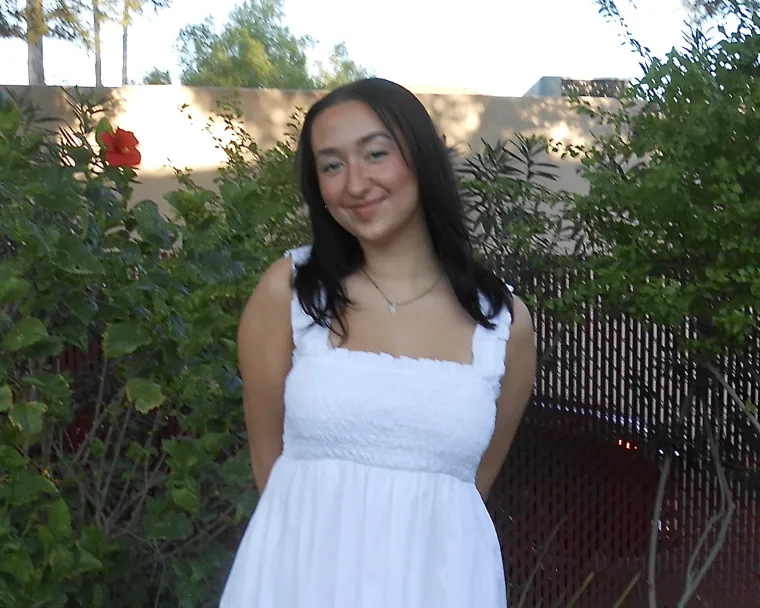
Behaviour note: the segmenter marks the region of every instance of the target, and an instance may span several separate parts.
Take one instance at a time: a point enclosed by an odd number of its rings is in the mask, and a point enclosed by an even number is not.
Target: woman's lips
[[[350,207],[351,212],[360,219],[367,220],[371,218],[385,199],[378,199],[369,201]]]

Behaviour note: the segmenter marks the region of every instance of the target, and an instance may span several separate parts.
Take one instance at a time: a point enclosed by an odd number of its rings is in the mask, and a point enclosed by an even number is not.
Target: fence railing
[[[704,416],[712,421],[736,505],[729,536],[717,560],[690,606],[729,606],[753,608],[760,605],[760,439],[718,383],[698,378],[692,360],[677,351],[673,334],[661,327],[646,327],[626,317],[611,318],[591,306],[582,323],[564,325],[542,310],[534,311],[537,340],[544,362],[538,374],[535,396],[519,430],[503,472],[488,502],[502,543],[511,603],[515,607],[524,596],[523,608],[566,606],[576,597],[575,607],[612,607],[627,587],[631,589],[622,607],[646,607],[646,568],[652,512],[662,456],[670,449],[677,454],[661,513],[657,576],[659,605],[671,607],[680,596],[690,555],[711,516],[719,507],[720,491],[705,439]],[[727,356],[723,363],[724,372],[741,398],[758,404],[760,395],[747,369],[760,363],[760,335],[742,360]],[[678,405],[696,383],[703,396],[679,424],[677,416]],[[569,279],[548,279],[534,279],[538,293],[559,294]]]

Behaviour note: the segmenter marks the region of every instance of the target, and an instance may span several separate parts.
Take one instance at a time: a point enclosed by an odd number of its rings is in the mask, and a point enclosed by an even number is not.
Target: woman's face
[[[330,213],[343,228],[366,244],[385,244],[411,225],[419,222],[421,216],[418,201],[418,183],[396,142],[373,110],[363,102],[349,101],[325,109],[314,120],[311,137],[321,195]]]

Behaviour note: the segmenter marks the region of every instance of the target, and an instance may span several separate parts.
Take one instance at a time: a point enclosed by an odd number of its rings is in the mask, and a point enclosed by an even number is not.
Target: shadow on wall
[[[139,173],[140,183],[135,189],[135,200],[153,199],[166,211],[168,207],[163,200],[164,194],[178,186],[172,168],[192,170],[199,185],[212,188],[214,175],[225,157],[214,141],[214,136],[225,138],[223,124],[219,123],[209,132],[207,125],[220,103],[234,94],[242,111],[244,127],[263,148],[271,147],[285,136],[292,113],[298,108],[306,110],[324,93],[320,91],[291,91],[260,89],[242,89],[234,91],[218,88],[168,86],[136,86],[100,89],[80,88],[80,93],[104,96],[109,102],[108,116],[114,125],[134,132],[140,142],[142,161]],[[571,144],[589,143],[593,125],[587,117],[579,115],[566,100],[555,98],[506,98],[461,94],[419,94],[450,145],[464,156],[482,149],[481,139],[493,144],[499,139],[505,140],[517,133],[542,135]],[[72,121],[73,117],[62,89],[55,87],[5,87],[15,95],[28,95],[44,115]],[[579,163],[553,158],[560,166],[556,187],[577,192],[586,191],[585,181],[578,175]],[[597,105],[611,105],[613,101],[596,99],[591,102]]]
[[[124,114],[127,110],[123,89],[115,88],[104,88],[97,91],[92,88],[67,88],[65,93],[63,88],[43,86],[17,86],[5,85],[0,88],[0,92],[5,93],[18,100],[24,105],[28,104],[34,107],[39,118],[47,128],[55,129],[62,123],[74,124],[75,116],[66,92],[73,98],[84,98],[101,103],[104,107],[109,118]]]
[[[483,150],[483,140],[493,145],[498,140],[507,141],[517,134],[541,136],[568,144],[590,144],[593,139],[593,131],[601,131],[601,127],[588,117],[577,112],[567,99],[552,97],[529,97],[512,98],[471,95],[419,95],[447,138],[447,143],[454,146],[463,157]],[[557,164],[559,177],[555,187],[573,192],[586,193],[588,184],[579,173],[581,166],[578,160],[552,155],[551,161]],[[594,98],[587,100],[595,107],[612,108],[616,101],[609,99]]]

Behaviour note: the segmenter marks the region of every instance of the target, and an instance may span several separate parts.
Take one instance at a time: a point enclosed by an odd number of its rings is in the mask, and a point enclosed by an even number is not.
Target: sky
[[[316,60],[323,59],[335,43],[344,42],[352,59],[380,76],[410,87],[434,87],[470,90],[483,95],[521,96],[544,75],[577,78],[634,78],[640,74],[639,58],[624,43],[619,26],[605,22],[593,0],[471,0],[447,3],[436,0],[384,0],[380,2],[360,2],[356,0],[285,0],[285,23],[295,35],[309,35],[318,43],[310,58]],[[186,24],[199,23],[210,14],[220,26],[238,0],[173,0],[171,8],[155,13],[150,9],[137,18],[130,33],[129,79],[138,82],[154,67],[172,72],[176,83],[179,74],[175,44],[179,30]],[[634,8],[627,0],[617,1],[635,37],[659,56],[682,44],[685,16],[680,0],[636,0]],[[94,58],[75,44],[54,40],[45,40],[46,83],[50,85],[94,86]],[[27,84],[26,47],[22,41],[0,40],[0,84]],[[118,25],[106,25],[103,34],[103,85],[119,86],[121,78],[121,34]]]

